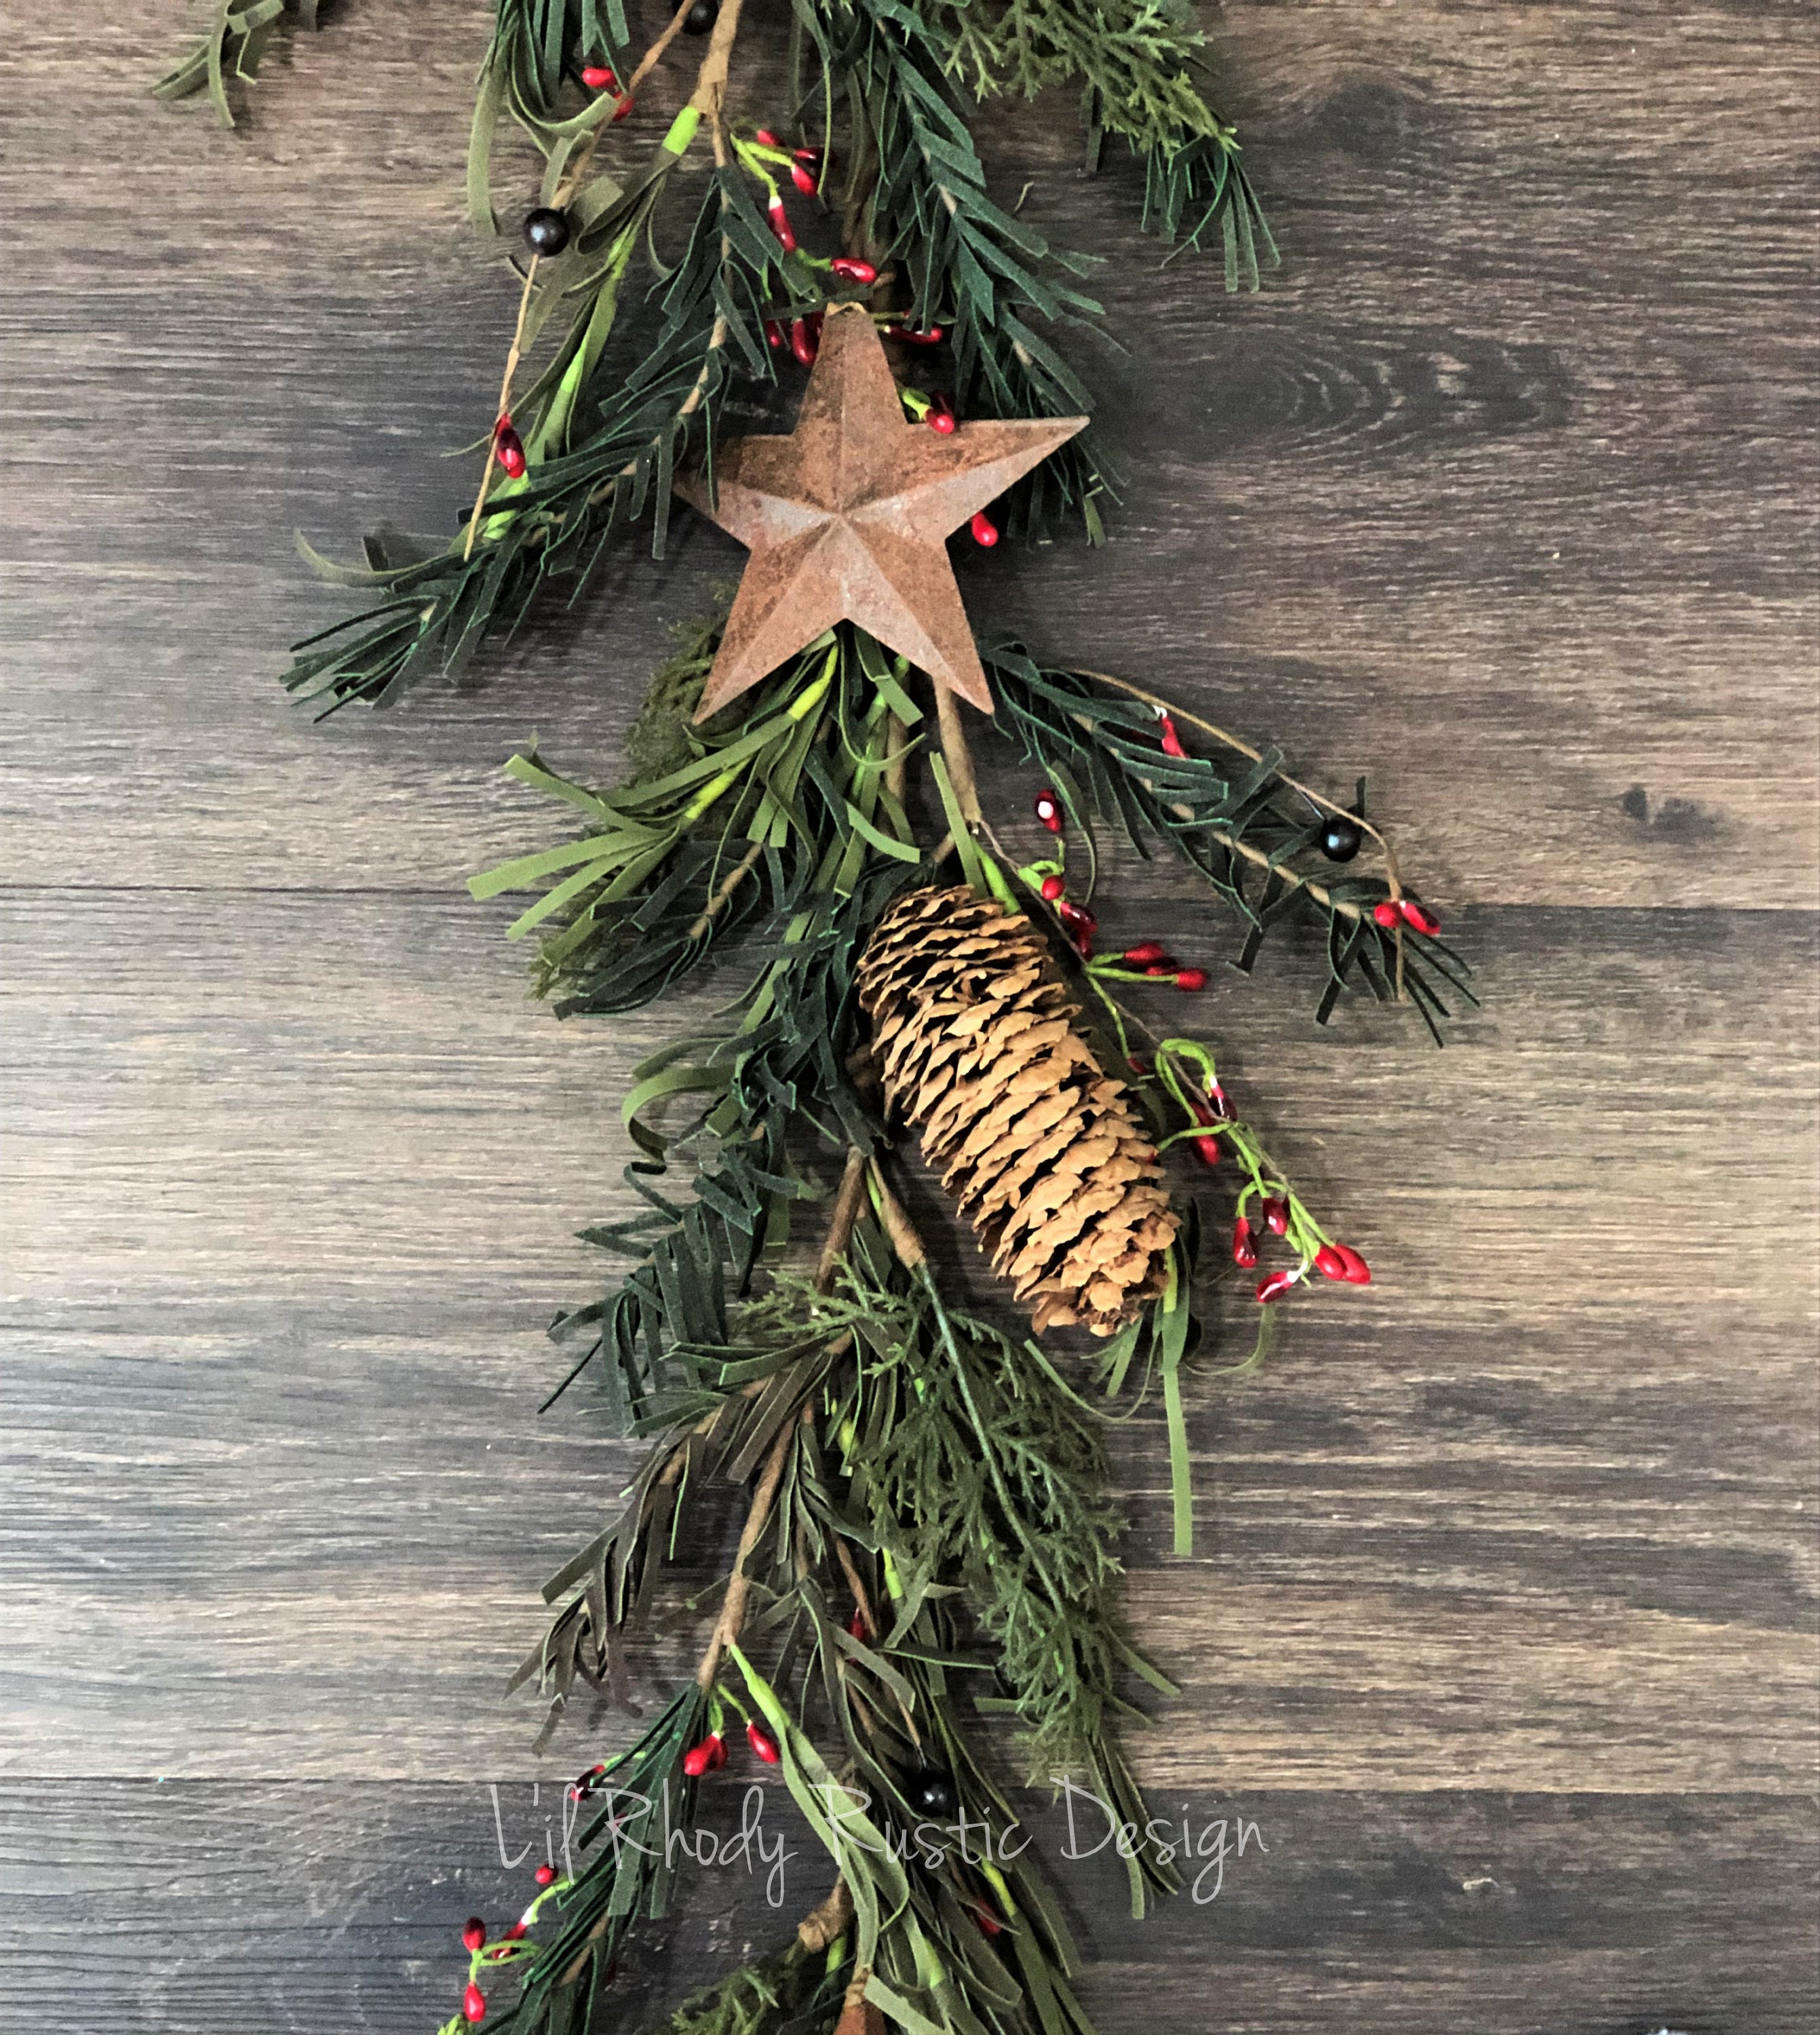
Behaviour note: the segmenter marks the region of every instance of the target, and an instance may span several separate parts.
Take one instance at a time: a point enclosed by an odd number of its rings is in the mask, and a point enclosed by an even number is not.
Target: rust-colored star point
[[[730,441],[716,453],[712,502],[705,474],[696,470],[677,479],[676,491],[751,551],[695,718],[710,717],[841,619],[848,619],[988,714],[994,705],[946,549],[945,539],[1086,424],[1086,418],[963,423],[948,437],[907,420],[881,338],[863,306],[831,308],[794,431]]]

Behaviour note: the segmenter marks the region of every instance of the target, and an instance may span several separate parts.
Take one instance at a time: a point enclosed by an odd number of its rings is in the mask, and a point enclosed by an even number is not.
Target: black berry
[[[527,214],[522,228],[526,243],[535,254],[545,258],[560,254],[570,242],[570,227],[565,213],[554,208],[540,207]]]
[[[1327,860],[1337,863],[1348,863],[1356,856],[1363,843],[1363,833],[1356,820],[1344,813],[1328,815],[1319,837],[1320,851]]]
[[[719,0],[695,0],[684,20],[683,30],[687,35],[699,36],[708,33],[714,25],[719,12]]]
[[[908,1800],[920,1815],[943,1820],[954,1815],[958,1807],[958,1796],[952,1777],[935,1770],[927,1770],[909,1777],[905,1790]]]

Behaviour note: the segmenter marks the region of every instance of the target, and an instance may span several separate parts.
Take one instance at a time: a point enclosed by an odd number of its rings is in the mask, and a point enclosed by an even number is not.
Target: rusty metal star
[[[994,706],[946,549],[945,538],[1085,425],[1086,418],[964,423],[946,438],[906,419],[883,345],[863,306],[832,307],[794,431],[730,441],[716,456],[714,501],[700,471],[679,477],[675,491],[751,550],[696,717],[705,720],[842,619],[851,620],[987,714]]]

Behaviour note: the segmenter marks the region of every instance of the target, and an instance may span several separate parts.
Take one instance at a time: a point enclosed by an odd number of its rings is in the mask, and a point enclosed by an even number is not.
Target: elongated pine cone
[[[1113,1333],[1165,1288],[1168,1251],[1177,1232],[1156,1149],[1140,1127],[1126,1085],[1104,1070],[1070,1021],[1080,1011],[1030,921],[961,887],[906,893],[882,916],[858,966],[857,984],[889,1105],[919,1129],[923,1153],[968,1217],[997,1273],[1010,1281],[1037,1330],[1083,1323],[1100,1336]]]

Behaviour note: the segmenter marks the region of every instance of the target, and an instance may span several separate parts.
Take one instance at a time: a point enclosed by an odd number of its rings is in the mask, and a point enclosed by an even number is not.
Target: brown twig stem
[[[721,882],[700,914],[689,928],[685,939],[691,942],[703,936],[726,905],[739,884],[762,858],[765,844],[762,841],[753,842],[744,856]]]
[[[726,1594],[697,1672],[698,1685],[705,1691],[712,1687],[726,1647],[738,1639],[743,1625],[751,1584],[744,1566],[764,1533],[782,1480],[798,1427],[810,1424],[814,1415],[812,1402],[782,1426],[769,1452],[742,1531]],[[832,1284],[835,1268],[845,1251],[860,1208],[867,1165],[866,1156],[856,1149],[850,1150],[815,1279],[818,1289],[825,1292]]]
[[[961,716],[958,697],[946,686],[934,682],[939,734],[943,757],[961,814],[970,832],[977,833],[983,818],[973,763]]]

